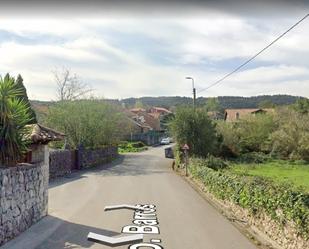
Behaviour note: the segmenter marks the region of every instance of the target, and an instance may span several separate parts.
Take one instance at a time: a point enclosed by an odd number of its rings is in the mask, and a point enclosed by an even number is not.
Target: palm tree
[[[0,77],[0,164],[10,166],[15,165],[21,158],[23,154],[27,148],[27,141],[25,140],[26,134],[26,124],[30,121],[29,108],[25,101],[19,98],[23,93],[23,90],[16,85],[14,79],[7,74],[4,78]]]

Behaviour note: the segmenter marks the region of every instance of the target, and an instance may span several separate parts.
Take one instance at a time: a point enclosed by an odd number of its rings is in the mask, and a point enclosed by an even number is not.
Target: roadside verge
[[[296,239],[295,240],[291,239],[291,232],[286,229],[282,229],[269,217],[263,213],[257,217],[250,214],[249,210],[241,207],[228,200],[222,200],[213,195],[200,179],[195,179],[192,175],[185,177],[184,170],[178,169],[176,172],[194,188],[200,195],[229,220],[248,238],[256,244],[259,248],[268,249],[298,249],[309,248],[308,245],[309,241]]]

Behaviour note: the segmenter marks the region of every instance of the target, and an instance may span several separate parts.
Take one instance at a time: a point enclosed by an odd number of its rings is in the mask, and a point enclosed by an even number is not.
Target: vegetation
[[[27,131],[25,126],[31,121],[31,117],[29,105],[23,98],[25,92],[23,88],[16,84],[14,78],[7,75],[3,78],[0,77],[0,164],[11,166],[16,164],[22,157],[27,148],[27,144],[26,137]]]
[[[269,160],[263,163],[231,163],[231,167],[228,169],[237,174],[252,176],[258,176],[269,179],[275,182],[282,183],[288,183],[294,186],[301,187],[305,189],[309,194],[309,166],[307,162],[301,161],[297,161],[293,162],[284,160]]]
[[[219,96],[218,98],[214,98],[220,103],[220,108],[224,109],[231,108],[260,108],[260,105],[264,103],[270,103],[273,105],[287,105],[294,104],[297,100],[306,98],[297,97],[288,95],[262,95],[260,96],[248,97],[226,96]],[[173,107],[187,106],[192,104],[192,98],[188,97],[173,96],[169,97],[150,97],[132,98],[122,99],[121,102],[126,104],[127,107],[133,107],[137,101],[141,101],[144,105],[149,106],[161,106],[169,109]],[[197,100],[197,106],[200,107],[204,106],[210,98],[200,97]]]
[[[167,135],[169,135],[169,127],[170,123],[173,119],[176,116],[172,113],[167,114],[163,115],[160,118],[160,125],[161,129],[162,129],[167,131]]]
[[[274,122],[278,125],[276,129],[270,136],[272,144],[272,154],[273,154],[285,159],[299,160],[301,159],[309,161],[309,113],[302,114],[289,108],[282,108],[277,111]]]
[[[118,146],[118,152],[121,153],[136,152],[140,152],[148,149],[146,145],[142,142],[132,142],[122,141],[124,142],[120,142]]]
[[[204,157],[215,152],[217,144],[217,140],[215,126],[213,122],[209,118],[206,110],[202,109],[199,109],[195,111],[191,108],[181,108],[177,110],[177,111],[173,120],[171,121],[170,126],[171,131],[177,142],[180,147],[185,144],[189,144],[191,155],[194,155]]]
[[[116,106],[100,101],[93,99],[87,100],[65,101],[56,103],[56,104],[49,108],[49,113],[46,121],[48,125],[56,129],[65,133],[67,137],[67,143],[72,148],[76,148],[80,145],[90,148],[96,148],[105,145],[110,145],[118,143],[118,142],[126,132],[127,122],[123,115]]]
[[[295,104],[293,105],[292,106],[293,109],[298,112],[302,114],[308,114],[309,112],[309,99],[306,99],[305,98],[297,100]]]
[[[206,166],[205,160],[200,160],[192,158],[191,160],[189,169],[191,174],[196,178],[202,181],[209,191],[221,200],[226,200],[249,210],[251,214],[257,216],[262,213],[266,213],[275,221],[282,225],[283,225],[289,222],[293,224],[301,235],[305,238],[309,238],[309,210],[308,206],[309,200],[309,194],[298,188],[285,184],[277,184],[267,179],[256,176],[250,176],[230,173],[230,171],[216,171]]]
[[[274,95],[272,96],[266,95],[262,96],[248,97],[222,96],[215,99],[219,102],[220,109],[235,108],[260,108],[263,103],[271,103],[274,105],[278,106],[295,104],[299,100],[309,100],[305,98],[286,95]],[[120,100],[114,99],[106,99],[105,101],[115,105],[124,106],[128,108],[134,108],[136,103],[142,103],[143,107],[153,106],[157,106],[164,107],[173,111],[175,111],[177,107],[181,107],[188,106],[192,104],[192,98],[188,97],[173,96],[169,97],[150,97],[132,98],[128,98]],[[39,116],[40,117],[44,118],[46,111],[46,106],[50,106],[56,103],[55,102],[41,101],[32,100],[31,102]],[[203,107],[206,105],[209,98],[199,97],[197,100],[197,107]]]
[[[207,111],[212,111],[223,112],[223,110],[220,105],[220,103],[218,99],[219,98],[208,98],[206,103],[205,107]]]
[[[276,107],[274,112],[246,116],[235,122],[213,121],[210,125],[206,122],[202,125],[198,121],[196,127],[191,124],[191,120],[195,120],[194,112],[182,109],[176,113],[172,126],[176,135],[177,142],[181,144],[194,135],[189,133],[194,131],[205,141],[204,148],[210,144],[214,150],[206,150],[192,151],[189,166],[189,171],[194,178],[198,179],[206,186],[208,191],[219,199],[231,202],[241,207],[249,210],[252,215],[257,217],[261,214],[266,214],[281,225],[292,224],[303,238],[309,239],[309,113],[305,100],[299,100],[296,104],[286,107]],[[178,145],[178,150],[175,151],[175,161],[178,165],[183,162],[182,152]],[[203,133],[205,126],[214,128],[207,131]],[[193,145],[199,141],[196,136],[194,141],[190,141]]]
[[[21,89],[22,93],[20,96],[17,96],[18,99],[23,101],[26,105],[29,111],[30,119],[29,124],[32,124],[37,123],[36,113],[34,111],[31,107],[30,103],[28,98],[26,89],[23,83],[23,79],[21,75],[19,74],[16,79],[15,82],[17,88],[20,89]]]
[[[274,108],[277,106],[270,100],[265,100],[261,101],[258,105],[258,108],[263,108],[261,109],[268,108]]]
[[[249,115],[234,123],[223,122],[218,122],[217,128],[223,139],[220,155],[225,157],[234,156],[240,156],[247,153],[254,152],[270,154],[272,157],[276,157],[284,159],[301,160],[309,160],[309,114],[302,114],[288,107],[283,107],[277,108],[274,114],[267,114]]]

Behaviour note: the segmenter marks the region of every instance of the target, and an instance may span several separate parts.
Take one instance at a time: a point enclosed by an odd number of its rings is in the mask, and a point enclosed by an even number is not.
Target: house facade
[[[234,122],[248,115],[255,115],[261,113],[273,112],[275,110],[271,109],[266,109],[256,108],[248,109],[242,108],[244,109],[226,109],[224,113],[224,120],[227,122]]]

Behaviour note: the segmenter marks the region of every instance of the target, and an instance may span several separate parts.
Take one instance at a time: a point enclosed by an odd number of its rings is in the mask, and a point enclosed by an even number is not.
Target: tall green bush
[[[11,166],[16,164],[22,157],[23,153],[26,151],[27,147],[26,135],[27,131],[25,127],[30,121],[31,119],[29,112],[29,107],[25,101],[20,98],[23,94],[23,89],[16,86],[14,78],[13,78],[8,75],[4,78],[0,77],[0,164]]]
[[[220,155],[224,157],[231,157],[238,156],[240,152],[239,137],[237,133],[236,134],[235,124],[231,122],[219,121],[217,121],[217,125],[216,127],[217,131],[221,136],[222,138],[222,142],[220,146]]]
[[[239,139],[239,148],[242,153],[253,152],[271,152],[271,143],[270,136],[272,132],[276,129],[276,125],[273,119],[273,115],[269,114],[257,114],[255,115],[248,115],[238,121],[240,122],[235,123],[235,132]]]
[[[36,113],[34,111],[31,107],[28,97],[26,89],[23,83],[23,79],[21,75],[19,74],[16,79],[15,81],[16,87],[22,91],[22,93],[19,97],[18,95],[18,99],[22,100],[26,105],[29,111],[29,113],[30,119],[29,124],[32,124],[37,123]]]
[[[122,137],[126,131],[127,125],[126,120],[123,115],[117,107],[108,103],[94,99],[90,99],[88,100],[64,101],[57,103],[51,107],[50,107],[46,122],[50,126],[66,134],[68,144],[73,148],[77,148],[81,144],[86,147],[96,148],[105,145],[109,145],[117,143]]]
[[[284,158],[289,159],[303,159],[309,161],[309,113],[301,113],[288,108],[282,108],[278,110],[275,116],[275,121],[278,125],[278,129],[272,133],[271,137],[272,145],[272,152]]]
[[[215,127],[215,125],[209,118],[206,110],[200,109],[194,111],[192,108],[179,108],[176,112],[174,119],[171,121],[170,126],[171,131],[177,142],[180,146],[186,144],[188,144],[190,148],[189,152],[194,155],[205,157],[209,154],[215,153],[218,145],[218,139]]]

